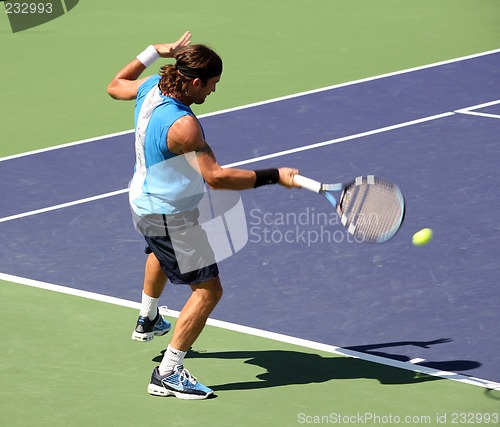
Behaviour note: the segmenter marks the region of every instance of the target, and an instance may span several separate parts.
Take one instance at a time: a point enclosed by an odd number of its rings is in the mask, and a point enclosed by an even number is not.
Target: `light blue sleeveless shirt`
[[[157,75],[150,78],[139,87],[134,114],[136,145],[136,163],[133,177],[130,186],[129,199],[132,209],[137,215],[142,216],[153,214],[174,214],[194,210],[202,199],[205,190],[204,181],[201,175],[194,152],[177,156],[169,150],[167,144],[167,134],[172,124],[180,118],[186,115],[196,116],[189,107],[172,98],[161,95],[158,85],[161,77]]]

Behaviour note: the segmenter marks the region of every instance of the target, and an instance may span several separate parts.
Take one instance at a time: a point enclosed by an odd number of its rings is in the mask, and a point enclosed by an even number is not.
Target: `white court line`
[[[365,78],[343,83],[284,96],[245,105],[204,114],[197,116],[200,118],[208,117],[260,106],[286,100],[330,90],[349,86],[395,76],[445,65],[476,58],[493,54],[500,53],[500,49],[497,49],[452,59],[406,69]],[[17,158],[59,149],[117,136],[134,133],[133,129],[91,138],[50,147],[45,148],[8,156],[0,158],[0,162]]]
[[[492,114],[488,113],[484,113],[471,111],[457,111],[457,113],[468,115],[478,116],[483,117],[498,119],[500,119],[500,115]]]
[[[0,218],[0,223],[22,218],[34,215],[52,211],[69,207],[93,201],[115,196],[121,194],[128,192],[128,188],[106,193],[74,201],[43,208],[22,213],[13,215],[6,217]]]
[[[498,104],[500,103],[500,100],[494,100],[492,101],[491,101],[475,105],[463,108],[463,109],[456,110],[455,112],[461,112],[475,110],[487,107]]]
[[[50,147],[34,150],[23,153],[8,156],[0,158],[0,162],[28,156],[56,150],[70,147],[87,143],[99,141],[108,138],[129,134],[133,132],[133,129],[124,131],[86,139],[72,142]]]
[[[313,149],[342,142],[360,138],[410,126],[447,117],[454,115],[453,111],[426,117],[376,129],[330,140],[290,149],[232,163],[221,166],[225,168],[234,167],[249,164],[273,158]],[[0,218],[0,223],[18,219],[34,215],[68,207],[110,197],[128,192],[128,188],[115,191],[74,201],[48,207]]]
[[[484,113],[476,111],[475,110],[498,104],[500,104],[500,100],[496,100],[492,101],[461,109],[453,111],[456,113],[485,117],[489,118],[500,119],[500,115],[488,113]]]
[[[416,360],[404,362],[364,353],[286,335],[209,318],[206,325],[245,334],[325,352],[349,357],[423,374],[493,390],[500,390],[500,383],[446,371],[439,370],[415,364]],[[62,293],[139,310],[141,303],[95,293],[39,281],[3,273],[0,273],[0,280]],[[178,317],[179,311],[162,308],[161,314],[173,317]]]
[[[299,147],[274,153],[225,165],[224,167],[234,167],[269,159],[312,149],[360,138],[373,135],[398,129],[426,122],[436,120],[454,115],[452,111],[409,121],[372,130],[330,140]]]

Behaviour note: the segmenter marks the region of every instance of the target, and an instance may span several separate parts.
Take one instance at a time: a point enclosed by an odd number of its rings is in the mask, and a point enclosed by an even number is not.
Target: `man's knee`
[[[217,298],[217,302],[222,298],[223,292],[223,288],[221,284],[220,280],[218,280],[214,290],[216,298]]]
[[[217,305],[218,301],[222,298],[223,293],[223,289],[220,281],[218,277],[214,279],[213,280],[213,284],[209,286],[210,292],[213,300]]]
[[[203,296],[206,301],[210,301],[211,304],[215,306],[221,298],[223,294],[223,289],[219,277],[210,280],[206,282],[196,285],[192,285],[193,292],[196,292]]]

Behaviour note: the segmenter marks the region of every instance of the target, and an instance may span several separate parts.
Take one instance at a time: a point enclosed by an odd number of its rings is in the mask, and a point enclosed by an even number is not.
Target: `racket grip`
[[[294,175],[294,179],[295,183],[299,185],[301,187],[313,192],[318,193],[319,193],[322,187],[321,183],[312,179],[299,175]]]

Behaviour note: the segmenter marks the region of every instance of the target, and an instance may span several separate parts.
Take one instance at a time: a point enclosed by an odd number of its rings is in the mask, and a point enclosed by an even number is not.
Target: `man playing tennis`
[[[191,286],[192,293],[181,311],[169,345],[159,366],[154,369],[148,389],[150,394],[162,396],[174,395],[182,399],[205,399],[214,392],[196,380],[183,366],[184,357],[201,332],[209,316],[222,296],[222,288],[216,263],[185,271],[180,271],[172,241],[172,226],[182,230],[197,225],[198,216],[197,209],[205,182],[214,189],[242,190],[278,183],[286,187],[298,187],[293,178],[299,171],[292,168],[259,170],[255,171],[221,167],[217,162],[214,154],[205,140],[202,126],[189,106],[202,103],[215,90],[222,73],[222,60],[214,51],[203,45],[190,45],[191,34],[187,32],[175,43],[151,45],[116,74],[107,89],[110,96],[119,100],[136,100],[135,112],[136,162],[134,176],[131,182],[129,198],[135,222],[147,241],[147,252],[141,310],[132,338],[139,341],[147,341],[167,333],[172,325],[159,315],[158,302],[167,281]],[[160,75],[139,79],[144,70],[160,57],[176,59],[175,65],[166,65],[161,68]],[[195,254],[206,243],[203,233],[192,248],[186,248],[186,254]],[[156,232],[160,223],[161,232]]]

